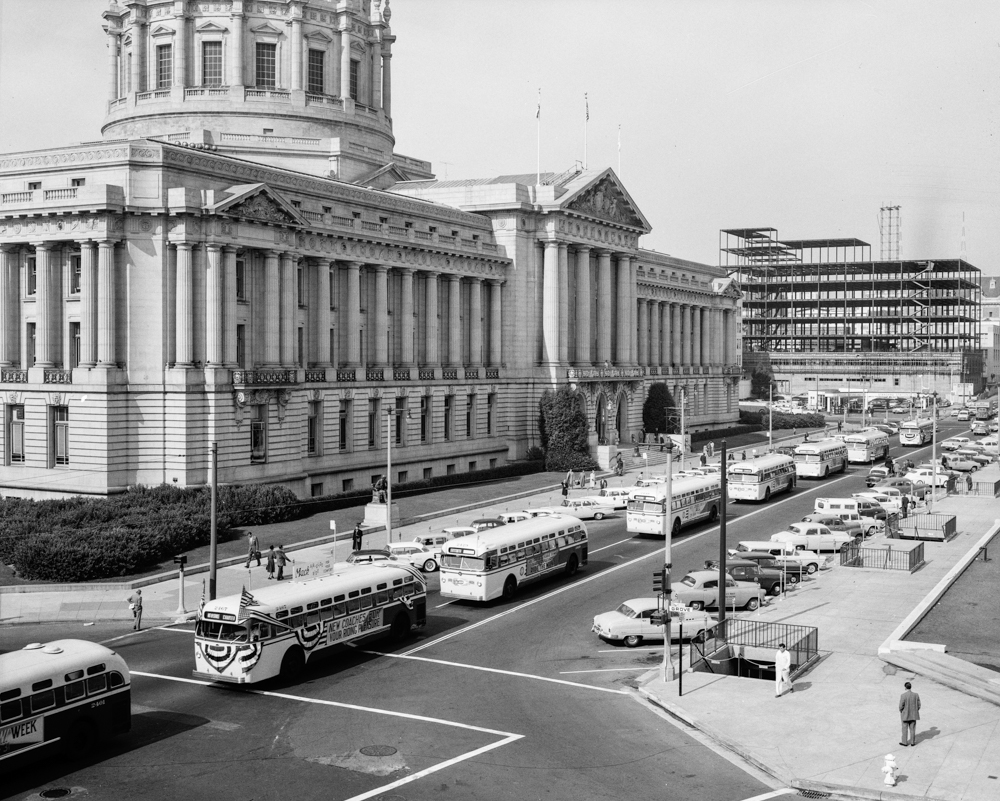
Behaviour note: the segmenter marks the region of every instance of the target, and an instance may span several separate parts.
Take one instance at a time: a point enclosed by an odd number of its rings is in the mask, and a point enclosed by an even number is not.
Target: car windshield
[[[636,618],[637,612],[633,609],[625,602],[618,607],[616,611],[624,616],[628,618]]]
[[[687,586],[692,587],[697,586],[697,580],[693,577],[689,575],[682,579],[681,583]]]

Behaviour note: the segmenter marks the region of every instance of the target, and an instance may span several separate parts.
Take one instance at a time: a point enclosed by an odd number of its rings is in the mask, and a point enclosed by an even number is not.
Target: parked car
[[[795,454],[797,446],[791,445],[782,445],[774,448],[774,453],[791,456]]]
[[[347,557],[345,561],[351,564],[369,564],[377,562],[382,562],[391,561],[392,557],[385,550],[377,549],[366,549],[353,552]]]
[[[798,576],[794,574],[790,576],[779,569],[771,569],[760,565],[757,561],[735,558],[726,560],[726,572],[736,581],[755,582],[768,594],[776,596],[781,594],[782,590],[790,585],[798,584]],[[719,565],[718,560],[706,560],[705,569],[717,572]]]
[[[405,561],[425,572],[434,572],[439,568],[441,555],[440,547],[434,548],[425,546],[416,542],[387,543],[385,550],[389,555],[400,561]]]
[[[788,584],[794,584],[801,581],[810,574],[807,566],[765,551],[746,551],[736,553],[735,558],[755,562],[763,568],[780,571],[786,575]],[[706,567],[709,563],[710,560],[706,562]]]
[[[955,438],[945,440],[938,445],[939,449],[946,452],[950,452],[955,451],[964,446],[964,443],[960,442]]]
[[[951,454],[942,457],[942,461],[948,469],[961,472],[975,472],[983,466],[980,462],[967,456]]]
[[[504,525],[505,521],[497,517],[493,518],[481,518],[475,519],[470,523],[471,527],[475,529],[477,533],[493,528]]]
[[[629,599],[613,611],[600,614],[594,617],[592,629],[601,639],[610,642],[621,642],[628,647],[635,647],[644,641],[663,641],[663,627],[651,625],[652,614],[660,608],[660,600],[654,597]],[[669,611],[671,619],[670,636],[673,643],[680,639],[682,622],[684,637],[699,642],[703,640],[706,632],[716,622],[715,618],[702,611],[674,605]]]
[[[521,521],[526,519],[530,519],[530,515],[525,512],[506,512],[498,515],[498,519],[502,520],[506,524],[508,524]]]
[[[903,478],[909,479],[915,482],[921,482],[929,486],[946,487],[951,474],[945,470],[937,470],[936,481],[934,471],[930,468],[925,467],[913,470],[906,473]]]
[[[813,523],[796,523],[790,525],[787,530],[773,534],[770,538],[772,542],[782,542],[819,552],[824,551],[839,551],[843,545],[854,541],[855,537],[841,532],[834,532],[824,525]]]
[[[957,413],[957,421],[969,421],[971,418],[971,413],[966,409],[960,409]]]
[[[866,484],[868,487],[872,487],[888,478],[889,473],[888,469],[883,466],[875,466],[870,469],[866,477]]]
[[[901,496],[894,496],[875,490],[871,490],[858,493],[854,493],[853,497],[860,499],[866,499],[871,500],[878,504],[882,509],[891,514],[899,514],[901,511]],[[876,521],[877,525],[877,530],[881,530],[884,526],[883,521]],[[866,531],[866,535],[870,536],[872,532]]]
[[[676,602],[685,604],[693,609],[700,610],[718,606],[719,584],[719,576],[717,571],[702,571],[690,571],[678,584],[672,584],[673,596]],[[725,585],[725,603],[727,607],[744,607],[749,610],[758,609],[764,592],[758,584],[747,582],[738,582],[727,575]]]
[[[599,491],[598,497],[609,500],[615,510],[626,510],[629,493],[636,487],[620,488],[613,488],[609,487]]]
[[[875,489],[896,488],[908,494],[917,499],[923,500],[930,491],[930,484],[920,480],[912,479],[901,476],[886,479],[876,485]]]
[[[834,561],[834,556],[822,556],[816,552],[787,543],[768,541],[739,541],[737,549],[728,549],[728,553],[733,556],[742,557],[744,553],[764,552],[769,554],[780,563],[796,564],[805,567],[808,574],[813,574],[820,570],[831,568]]]
[[[442,532],[437,534],[419,535],[414,538],[411,543],[432,549],[438,549],[452,538]]]
[[[905,415],[909,413],[909,408],[904,406],[895,406],[890,409],[890,412],[895,415]]]
[[[867,428],[878,430],[890,436],[898,434],[898,425],[891,423],[873,423]]]
[[[846,534],[853,538],[867,534],[858,514],[845,517],[828,513],[814,513],[804,516],[801,522],[808,523],[815,523],[824,525],[832,531],[838,531]]]
[[[453,539],[478,533],[478,531],[472,526],[454,526],[452,527],[447,527],[442,530],[442,533],[450,539]]]
[[[948,457],[950,459],[954,457],[965,458],[977,462],[982,467],[990,464],[993,460],[993,456],[985,452],[985,448],[971,447],[964,447],[956,451]]]
[[[614,506],[604,498],[584,497],[582,498],[566,498],[558,509],[558,512],[583,519],[590,519],[601,520],[606,516],[614,513]]]
[[[989,432],[989,424],[985,421],[976,420],[971,427],[971,431],[973,435],[987,435]]]

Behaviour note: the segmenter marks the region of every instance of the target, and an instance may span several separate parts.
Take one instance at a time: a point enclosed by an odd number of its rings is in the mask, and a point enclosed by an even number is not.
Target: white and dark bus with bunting
[[[828,475],[846,470],[848,459],[848,450],[846,444],[838,439],[829,439],[816,442],[805,442],[796,447],[793,457],[795,464],[796,473],[799,478],[826,478]]]
[[[715,475],[675,478],[671,483],[671,501],[672,511],[668,525],[664,527],[666,513],[666,484],[658,484],[636,488],[629,493],[626,516],[626,528],[629,533],[647,534],[662,536],[668,528],[675,537],[682,527],[703,520],[713,522],[717,520],[723,508],[721,484],[721,476]]]
[[[782,492],[790,491],[796,485],[796,470],[794,460],[789,456],[782,454],[767,454],[750,460],[731,462],[727,471],[727,490],[729,501],[769,501],[772,495]]]
[[[848,462],[853,463],[872,463],[885,458],[889,452],[889,436],[884,432],[877,429],[867,429],[846,435],[844,439],[848,452]]]

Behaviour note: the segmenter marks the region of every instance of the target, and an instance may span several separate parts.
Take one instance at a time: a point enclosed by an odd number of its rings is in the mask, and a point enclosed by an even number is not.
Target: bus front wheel
[[[390,631],[392,639],[396,641],[401,641],[409,635],[411,628],[409,616],[406,612],[401,611],[395,617],[392,622]]]
[[[64,739],[65,745],[65,752],[70,759],[77,760],[82,759],[91,754],[96,744],[96,730],[93,724],[88,720],[78,720],[72,725]]]
[[[297,646],[292,646],[284,655],[281,663],[280,674],[283,679],[290,681],[296,679],[301,673],[305,665],[305,655],[301,648]]]
[[[509,576],[504,583],[503,592],[503,599],[508,601],[513,599],[517,588],[517,581],[513,576]]]
[[[576,554],[571,554],[567,562],[565,570],[568,576],[572,576],[577,573],[579,562],[578,558]],[[505,586],[505,595],[506,593],[506,584]],[[507,580],[512,581],[512,578]]]

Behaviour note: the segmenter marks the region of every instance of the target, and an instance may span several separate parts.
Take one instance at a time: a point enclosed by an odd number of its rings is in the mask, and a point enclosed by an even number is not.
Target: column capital
[[[458,283],[462,280],[463,276],[461,274],[453,273],[447,273],[446,276],[449,282],[454,283]]]
[[[485,279],[480,276],[467,276],[465,277],[472,283],[482,284]]]
[[[235,245],[227,244],[221,246],[224,253],[227,254],[234,254],[239,252],[240,248]]]
[[[58,246],[58,243],[54,243],[47,241],[39,241],[35,242],[29,242],[30,247],[35,247],[36,251],[41,250],[46,251],[51,250]]]
[[[408,266],[400,266],[392,268],[397,272],[402,275],[412,275],[417,272],[416,268]]]
[[[560,242],[555,239],[547,239],[543,240],[540,240],[540,244],[541,244],[546,248],[551,248],[555,249],[561,245],[565,245],[565,243]]]
[[[572,248],[576,254],[588,253],[593,250],[599,250],[589,245],[579,244],[573,244]]]
[[[196,243],[185,241],[181,241],[177,242],[170,242],[169,244],[173,246],[179,250],[184,249],[190,250],[194,247]]]
[[[387,273],[389,270],[389,265],[381,263],[377,263],[370,266],[378,273]]]
[[[203,246],[205,246],[206,250],[214,252],[219,252],[223,250],[224,246],[219,243],[207,243]]]

